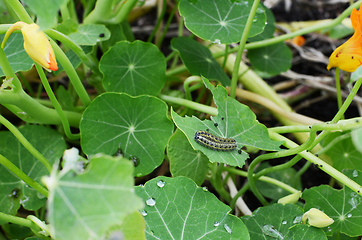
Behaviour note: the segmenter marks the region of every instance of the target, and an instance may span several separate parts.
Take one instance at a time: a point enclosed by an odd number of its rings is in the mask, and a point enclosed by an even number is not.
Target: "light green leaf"
[[[109,31],[104,25],[98,24],[86,24],[84,25],[79,25],[79,26],[76,32],[73,32],[68,35],[73,41],[79,45],[87,45],[92,46],[102,41],[108,40],[110,36],[110,32]]]
[[[142,198],[145,204],[145,207],[142,213],[146,222],[146,235],[147,239],[228,239],[249,240],[249,234],[244,224],[236,217],[227,213],[232,210],[226,205],[221,202],[211,193],[206,190],[208,189],[198,187],[193,181],[185,177],[168,178],[166,177],[158,177],[149,181],[143,186],[139,186],[135,188],[136,194]]]
[[[247,55],[253,67],[262,72],[266,72],[268,75],[273,76],[277,75],[290,69],[291,67],[292,54],[291,51],[285,43],[279,43],[268,46],[249,50]]]
[[[241,150],[242,147],[249,146],[266,150],[280,150],[279,147],[282,142],[277,142],[270,139],[266,127],[258,122],[255,115],[250,109],[250,108],[227,96],[227,92],[225,88],[221,86],[213,87],[206,78],[203,78],[206,87],[210,89],[213,95],[215,103],[218,108],[218,115],[208,120],[201,121],[201,120],[195,117],[181,117],[172,111],[172,118],[177,126],[186,136],[194,149],[202,151],[207,156],[211,162],[219,162],[228,164],[232,166],[237,166],[242,167],[248,157],[247,153]],[[219,137],[236,139],[237,145],[237,149],[230,151],[216,151],[200,145],[194,139],[195,133],[200,130],[207,131],[209,128],[209,132]]]
[[[13,33],[9,38],[4,48],[5,55],[6,55],[9,62],[14,72],[23,71],[29,70],[33,65],[34,63],[33,61],[28,55],[25,51],[23,45],[23,39],[22,34],[19,34]],[[0,66],[0,76],[4,76],[4,73]],[[0,41],[2,42],[4,35],[0,35]]]
[[[46,198],[30,187],[12,173],[2,165],[0,165],[0,212],[15,215],[21,204],[26,210],[37,210],[45,204]],[[14,164],[27,175],[34,180],[40,183],[41,177],[48,174],[47,169],[19,142],[11,132],[7,131],[0,131],[0,153]],[[66,147],[65,141],[59,133],[47,127],[34,125],[27,125],[18,129],[28,141],[52,164],[59,161]]]
[[[114,93],[106,93],[97,97],[84,112],[80,125],[81,139],[81,145],[85,154],[90,155],[101,153],[113,155],[121,151],[126,158],[133,157],[137,157],[137,162],[135,172],[137,176],[145,175],[149,173],[161,164],[164,158],[164,153],[168,140],[172,134],[173,128],[173,124],[167,117],[167,105],[156,97],[148,96],[132,97],[126,94]]]
[[[159,93],[165,84],[165,79],[166,63],[165,58],[155,45],[139,41],[132,42],[122,41],[113,46],[108,52],[103,55],[100,62],[100,71],[104,74],[103,85],[108,92],[124,92],[134,96],[145,94],[155,95]]]
[[[145,236],[145,222],[141,214],[137,211],[135,211],[135,212],[128,215],[127,215],[122,224],[120,228],[121,231],[126,240],[141,240],[146,239]]]
[[[91,159],[91,163],[83,174],[77,175],[74,171],[64,172],[62,171],[58,172],[54,171],[49,178],[45,180],[49,190],[49,199],[47,203],[48,209],[48,218],[52,237],[56,239],[74,239],[75,235],[77,240],[96,240],[103,239],[110,227],[122,224],[127,215],[143,207],[143,203],[134,193],[133,167],[131,162],[120,157],[114,157],[98,155]],[[139,231],[143,231],[142,227]]]
[[[179,4],[179,10],[182,17],[183,15],[185,22],[185,26],[192,32],[199,37],[216,43],[229,44],[239,42],[246,24],[253,2],[252,0],[211,0],[207,1],[197,0],[181,0]],[[251,37],[262,31],[265,26],[265,19],[266,17],[263,9],[259,7],[252,25],[249,35]]]
[[[209,79],[218,81],[224,86],[229,86],[231,82],[230,79],[221,67],[213,57],[209,49],[196,41],[190,38],[186,37],[180,37],[176,38],[173,38],[171,42],[172,48],[180,53],[181,58],[183,62],[192,75],[200,76],[201,75]]]
[[[302,197],[306,201],[304,209],[306,212],[311,208],[316,208],[322,211],[327,215],[334,220],[333,224],[325,228],[323,228],[328,235],[331,235],[335,232],[340,232],[350,236],[358,236],[362,235],[362,228],[358,227],[362,225],[362,217],[361,219],[362,211],[362,197],[357,193],[346,187],[340,190],[334,189],[327,185],[322,185],[317,187],[313,187],[304,191]],[[362,172],[354,170],[344,170],[344,174],[349,177],[358,184],[362,184]]]
[[[289,234],[289,229],[296,224],[299,224],[303,214],[303,210],[299,206],[291,204],[274,204],[266,207],[262,207],[255,210],[251,216],[245,216],[240,218],[244,223],[248,229],[250,234],[251,239],[265,240],[286,239],[290,239],[285,237]],[[311,239],[314,233],[312,232],[302,238],[303,234],[297,235],[301,238],[298,239]],[[324,231],[320,230],[322,233]]]
[[[351,136],[353,144],[357,150],[361,153],[362,153],[362,128],[357,128],[359,129],[356,129],[351,132]],[[361,168],[360,170],[362,170]]]
[[[292,240],[327,240],[327,238],[323,230],[320,229],[315,227],[303,224],[298,224],[300,225],[296,225],[290,228],[287,235],[286,235],[285,239]]]
[[[68,0],[22,0],[37,16],[37,24],[40,25],[41,30],[47,29],[55,26],[57,23],[58,12],[63,4],[66,4]]]
[[[167,151],[170,162],[170,170],[173,177],[182,176],[188,177],[194,181],[199,185],[203,184],[208,168],[209,160],[204,154],[199,151],[195,151],[191,146],[188,140],[184,134],[178,129],[170,139],[168,145]]]

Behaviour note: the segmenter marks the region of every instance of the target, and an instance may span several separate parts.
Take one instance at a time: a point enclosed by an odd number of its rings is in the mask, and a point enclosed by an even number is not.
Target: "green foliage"
[[[197,187],[193,181],[185,177],[168,178],[166,177],[158,177],[149,181],[143,186],[136,187],[136,194],[142,198],[145,204],[145,208],[141,212],[144,217],[146,224],[146,238],[171,239],[213,239],[217,238],[230,239],[250,239],[245,225],[235,216],[228,214],[230,208],[221,202],[205,188]]]

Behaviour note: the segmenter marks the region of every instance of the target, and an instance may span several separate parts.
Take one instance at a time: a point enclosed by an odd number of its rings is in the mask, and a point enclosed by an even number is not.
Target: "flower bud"
[[[286,204],[291,203],[289,204],[294,204],[298,201],[302,194],[301,191],[297,191],[299,192],[296,192],[292,194],[291,194],[279,199],[278,202],[278,203],[282,204]]]
[[[310,210],[305,213],[304,214],[302,218],[303,223],[304,223],[305,225],[307,218],[308,220],[309,225],[320,228],[326,227],[334,223],[334,220],[327,215],[323,212],[315,208],[311,208]]]
[[[27,53],[32,59],[34,61],[39,64],[45,69],[49,71],[51,70],[54,71],[59,70],[56,62],[54,53],[49,41],[45,36],[44,32],[40,31],[38,25],[33,23],[32,24],[28,24],[20,21],[13,24],[7,31],[3,40],[1,47],[4,48],[6,41],[13,31],[17,30],[21,30],[24,40],[24,48]]]

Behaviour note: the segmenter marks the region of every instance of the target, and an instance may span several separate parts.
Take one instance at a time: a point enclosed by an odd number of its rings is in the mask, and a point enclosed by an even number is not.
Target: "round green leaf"
[[[103,239],[110,227],[122,224],[127,215],[143,207],[141,200],[134,193],[134,187],[133,168],[132,163],[120,157],[115,158],[110,156],[98,155],[92,159],[85,172],[79,175],[68,169],[64,169],[60,172],[54,171],[45,181],[49,190],[49,198],[47,204],[48,210],[48,214],[47,218],[50,224],[52,238],[59,239],[96,240]],[[139,231],[143,231],[142,227]]]
[[[229,44],[239,42],[243,33],[253,2],[253,0],[210,0],[206,1],[198,0],[181,0],[179,4],[179,9],[180,13],[184,18],[186,27],[197,36],[203,39],[209,40],[215,43]],[[258,8],[251,28],[248,36],[251,37],[261,32],[265,26],[265,14],[263,8]]]
[[[100,71],[104,74],[103,85],[108,92],[124,92],[134,96],[145,94],[155,95],[159,93],[165,84],[165,77],[166,63],[165,58],[155,45],[138,41],[131,43],[126,41],[122,41],[113,46],[109,51],[102,56],[100,63]]]
[[[240,219],[228,213],[231,209],[226,205],[221,202],[211,193],[205,188],[198,187],[193,181],[185,177],[168,178],[166,177],[158,177],[149,181],[143,186],[135,187],[136,194],[142,198],[145,204],[145,209],[141,212],[144,217],[146,224],[146,235],[147,239],[210,239],[250,240],[248,231]]]
[[[325,235],[324,231],[318,228],[311,226],[303,224],[299,224],[292,227],[290,229],[288,233],[285,238],[285,239],[292,240],[327,240],[327,236]]]
[[[137,158],[137,165],[134,172],[139,176],[147,174],[160,165],[164,158],[164,151],[173,130],[173,124],[167,117],[167,107],[165,103],[155,97],[149,96],[132,97],[126,94],[114,93],[106,93],[97,97],[84,112],[80,125],[81,137],[81,145],[84,152],[89,155],[100,153],[111,155],[121,152],[124,156],[128,158],[132,156]]]
[[[14,72],[23,71],[29,70],[32,66],[34,63],[33,61],[28,55],[25,51],[23,45],[23,39],[22,34],[19,34],[13,33],[9,38],[4,48],[5,55],[6,55],[9,62]],[[4,73],[0,66],[0,76],[4,76]],[[0,41],[2,42],[4,35],[0,35]]]
[[[45,204],[46,198],[40,195],[37,191],[30,187],[12,173],[2,165],[0,165],[0,211],[9,214],[15,214],[20,206],[21,205],[28,210],[37,210]],[[19,142],[11,132],[3,131],[0,134],[0,153],[14,164],[27,175],[34,180],[40,183],[41,178],[49,173],[45,167]],[[18,129],[28,141],[52,164],[59,160],[66,148],[66,144],[62,136],[57,132],[47,127],[34,125],[27,125]]]
[[[255,210],[251,216],[245,216],[240,218],[244,223],[248,229],[250,234],[251,239],[266,239],[270,240],[277,239],[290,239],[284,237],[288,234],[289,228],[300,222],[295,219],[301,219],[303,212],[301,208],[296,205],[290,204],[282,205],[284,204],[274,204],[266,207],[262,207]],[[310,238],[304,238],[306,240]]]
[[[77,30],[78,31],[73,32],[68,35],[73,41],[79,45],[87,45],[92,46],[98,43],[99,42],[107,40],[110,38],[110,32],[104,25],[98,24],[84,24],[79,26]]]
[[[327,227],[323,228],[327,235],[331,235],[336,232],[340,232],[350,236],[358,236],[362,235],[362,225],[362,197],[357,193],[346,187],[340,190],[334,189],[327,185],[322,185],[317,187],[313,187],[304,191],[302,197],[306,201],[304,209],[306,212],[311,208],[316,208],[322,211],[327,215],[334,220],[333,224]],[[355,170],[345,170],[343,173],[357,183],[361,185],[362,183],[362,172]]]
[[[209,159],[205,155],[199,151],[195,151],[190,144],[187,139],[185,135],[178,129],[170,139],[168,144],[167,151],[170,162],[170,170],[173,177],[180,176],[184,176],[188,177],[194,181],[199,185],[203,184],[208,168]]]
[[[269,46],[253,49],[248,50],[248,57],[253,67],[260,71],[272,76],[277,75],[290,69],[291,67],[292,54],[289,48],[283,43],[278,43]]]
[[[218,81],[224,86],[229,86],[231,82],[230,79],[224,71],[219,64],[213,57],[209,49],[196,41],[190,38],[186,37],[180,37],[176,38],[173,38],[171,42],[172,48],[178,51],[183,62],[192,75],[200,76],[201,75],[209,79]]]

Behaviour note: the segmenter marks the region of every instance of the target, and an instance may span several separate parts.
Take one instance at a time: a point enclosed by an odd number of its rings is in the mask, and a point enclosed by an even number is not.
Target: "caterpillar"
[[[212,134],[205,131],[197,131],[194,136],[194,140],[201,145],[210,149],[220,151],[231,151],[237,148],[237,145],[235,140],[231,138],[224,138],[218,137]]]

